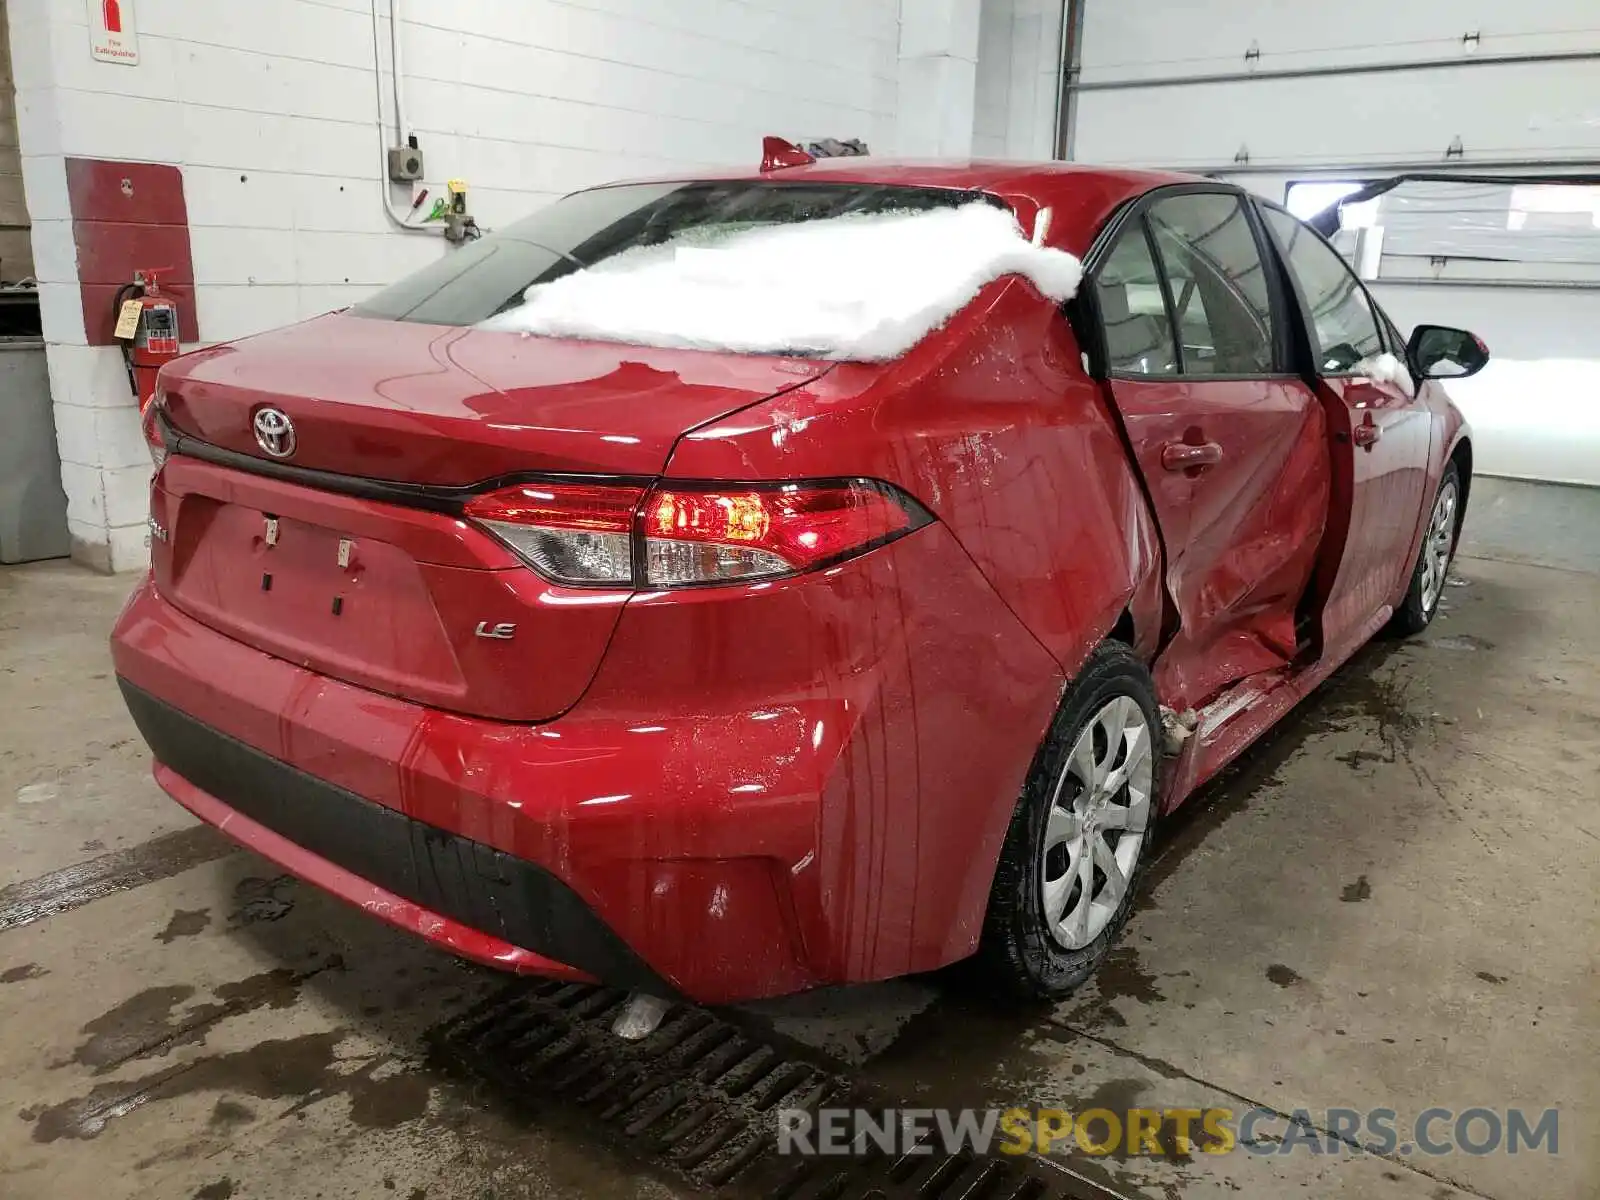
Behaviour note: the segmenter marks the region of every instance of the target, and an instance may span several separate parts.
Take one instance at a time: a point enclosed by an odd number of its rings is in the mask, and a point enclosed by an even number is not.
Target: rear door
[[[1288,265],[1310,343],[1314,378],[1329,421],[1335,500],[1328,538],[1317,574],[1321,643],[1338,653],[1365,634],[1380,609],[1393,602],[1409,572],[1426,489],[1433,420],[1403,366],[1393,380],[1372,365],[1388,348],[1375,307],[1354,272],[1320,235],[1280,208],[1260,205],[1265,224]]]
[[[1094,273],[1093,300],[1103,324],[1112,397],[1148,487],[1166,550],[1166,583],[1177,626],[1156,664],[1157,681],[1165,702],[1179,708],[1198,706],[1238,680],[1288,666],[1300,646],[1297,623],[1328,514],[1329,476],[1324,415],[1310,388],[1288,369],[1287,315],[1275,274],[1266,269],[1253,213],[1236,192],[1186,188],[1155,193],[1127,218]]]

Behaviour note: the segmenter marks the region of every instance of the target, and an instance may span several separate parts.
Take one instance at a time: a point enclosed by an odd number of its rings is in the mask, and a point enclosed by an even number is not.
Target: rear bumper
[[[706,718],[564,720],[535,727],[452,715],[333,680],[229,639],[166,603],[148,580],[132,596],[111,639],[117,679],[154,757],[156,781],[188,809],[320,887],[466,956],[527,973],[593,978],[714,1003],[801,990],[815,983],[781,877],[815,845],[817,794],[812,773],[772,771],[773,797],[731,795],[762,761],[796,760],[810,730],[834,715],[787,713],[777,722]],[[683,755],[704,747],[706,767],[698,779],[685,770]],[[729,801],[741,801],[751,820],[727,821]]]
[[[133,593],[112,635],[113,660],[133,711],[157,758],[156,780],[182,804],[279,863],[352,902],[467,956],[525,972],[596,978],[721,1003],[929,970],[970,953],[980,931],[995,863],[1019,788],[1062,685],[1056,664],[1008,612],[944,528],[936,525],[840,567],[767,585],[639,595],[629,601],[594,681],[576,708],[545,724],[513,724],[450,713],[339,681],[232,639],[168,604],[148,579]]]
[[[156,758],[155,780],[183,806],[243,844],[320,887],[404,929],[429,938],[468,958],[519,973],[602,980],[667,996],[673,991],[560,880],[536,865],[361,798],[247,746],[119,679],[129,711]]]

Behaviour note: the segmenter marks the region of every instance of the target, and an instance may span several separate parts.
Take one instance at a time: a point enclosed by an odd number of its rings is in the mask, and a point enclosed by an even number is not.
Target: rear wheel
[[[1127,920],[1151,836],[1157,804],[1159,718],[1152,681],[1146,669],[1126,646],[1109,641],[1095,651],[1066,697],[1038,755],[1011,822],[995,878],[976,965],[993,987],[1024,998],[1060,998],[1084,982],[1110,950]]]
[[[1455,550],[1461,491],[1459,472],[1452,462],[1447,466],[1435,498],[1408,590],[1390,623],[1390,629],[1401,636],[1416,634],[1427,628],[1437,611]]]

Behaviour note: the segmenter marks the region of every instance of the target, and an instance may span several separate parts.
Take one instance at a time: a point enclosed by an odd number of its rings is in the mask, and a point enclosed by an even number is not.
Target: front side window
[[[1400,331],[1393,321],[1374,300],[1373,307],[1378,311],[1388,345],[1388,349],[1403,361],[1406,357],[1408,340]]]
[[[1243,204],[1236,195],[1196,193],[1176,196],[1155,203],[1148,216],[1164,266],[1178,326],[1185,375],[1261,375],[1275,370],[1273,313],[1267,278],[1256,238]]]
[[[1125,232],[1099,272],[1095,284],[1096,298],[1105,332],[1109,368],[1113,373],[1139,375],[1173,375],[1179,370],[1170,319],[1157,270],[1142,220]]]
[[[1360,362],[1383,351],[1384,343],[1376,315],[1363,287],[1342,258],[1318,234],[1282,210],[1263,205],[1266,223],[1298,282],[1310,312],[1319,372],[1325,375],[1349,374]]]

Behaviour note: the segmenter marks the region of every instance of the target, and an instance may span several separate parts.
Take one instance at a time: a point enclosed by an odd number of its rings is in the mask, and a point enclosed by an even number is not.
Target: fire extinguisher
[[[167,268],[136,271],[134,281],[119,288],[114,300],[115,336],[120,340],[131,386],[142,418],[155,396],[157,374],[160,367],[180,355],[178,309],[175,300],[160,291],[159,274]]]

